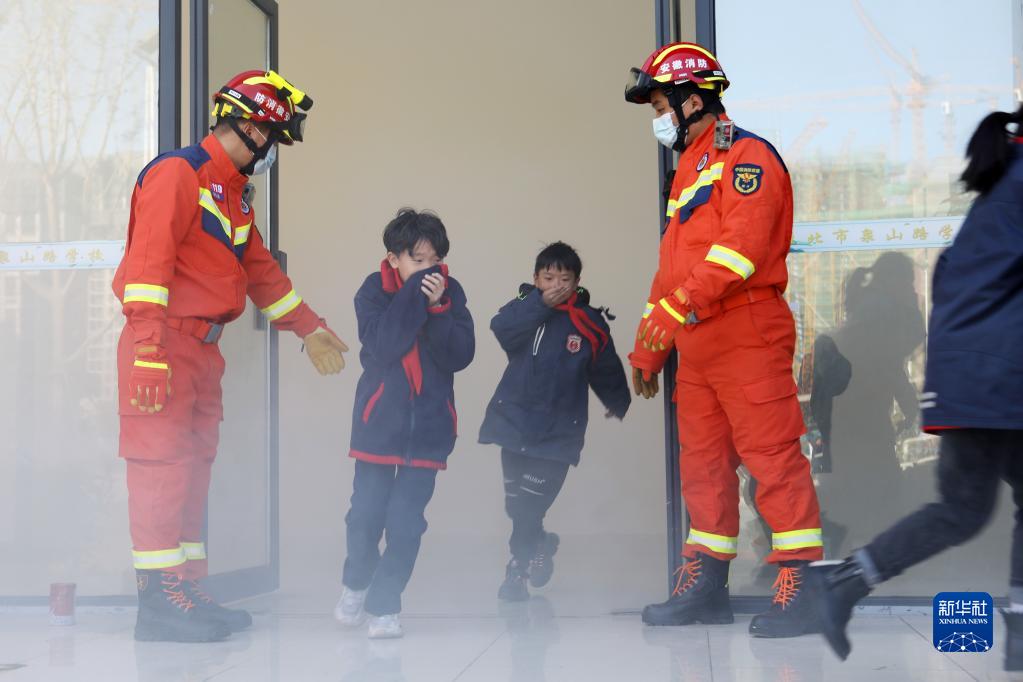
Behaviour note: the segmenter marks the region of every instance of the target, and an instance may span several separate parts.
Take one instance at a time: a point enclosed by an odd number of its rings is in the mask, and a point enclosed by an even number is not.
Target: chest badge
[[[582,339],[580,335],[572,334],[567,337],[566,349],[573,354],[578,353],[582,347]]]
[[[709,158],[709,153],[704,153],[700,159],[696,167],[696,171],[699,172],[703,170],[706,166],[708,162]]]
[[[215,201],[220,202],[224,201],[224,189],[222,184],[211,182],[210,186],[210,190],[211,194]]]
[[[242,191],[241,206],[242,213],[246,215],[250,214],[250,205],[255,193],[255,185],[251,183],[246,183]]]
[[[734,167],[733,174],[733,186],[741,195],[749,195],[754,193],[760,189],[763,172],[761,166],[750,164],[739,164]]]

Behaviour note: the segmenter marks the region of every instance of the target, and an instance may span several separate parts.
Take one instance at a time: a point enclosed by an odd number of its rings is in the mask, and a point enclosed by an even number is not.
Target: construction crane
[[[857,16],[885,54],[907,71],[910,81],[906,91],[907,98],[906,106],[911,111],[913,147],[912,168],[914,172],[921,172],[926,162],[926,151],[924,113],[928,96],[934,85],[934,81],[920,72],[916,50],[911,50],[912,59],[907,59],[895,49],[891,43],[877,27],[866,12],[860,0],[852,0]]]

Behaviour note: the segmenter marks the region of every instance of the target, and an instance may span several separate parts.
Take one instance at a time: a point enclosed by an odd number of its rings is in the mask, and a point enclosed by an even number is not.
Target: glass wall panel
[[[65,3],[7,0],[0,5],[0,85],[0,192],[0,449],[0,557],[0,592],[6,595],[46,595],[49,582],[74,581],[84,595],[134,593],[123,464],[118,458],[115,347],[124,319],[109,285],[122,253],[132,189],[139,170],[157,153],[158,0],[117,0]]]
[[[244,315],[226,328],[220,345],[228,366],[223,383],[225,418],[221,430],[221,439],[209,499],[210,571],[214,573],[265,565],[269,560],[269,447],[268,418],[269,410],[268,375],[269,339],[266,325],[258,309],[249,301]],[[248,0],[209,0],[209,88],[212,93],[241,71],[268,68],[269,42],[269,22],[265,13]],[[252,176],[255,225],[266,240],[269,209],[269,175]]]
[[[920,433],[917,395],[922,385],[932,269],[940,250],[952,240],[971,199],[957,184],[966,142],[979,120],[992,109],[1014,109],[1020,86],[1018,2],[1006,0],[970,5],[941,0],[928,4],[924,13],[918,4],[860,0],[836,3],[777,2],[754,4],[732,0],[716,2],[717,52],[732,83],[724,101],[737,124],[773,141],[788,164],[794,187],[796,222],[788,297],[797,319],[798,343],[794,369],[810,433],[804,440],[805,454],[811,458],[823,514],[826,554],[836,558],[863,544],[904,514],[935,498],[936,439]],[[883,587],[881,595],[931,596],[942,589],[982,589],[1004,593],[1008,569],[1009,503],[1003,499],[992,527],[964,550],[952,552]],[[774,576],[754,563],[769,550],[769,531],[748,502],[744,506],[743,545],[732,577],[736,593],[763,593]],[[991,561],[976,562],[978,554],[993,556]]]

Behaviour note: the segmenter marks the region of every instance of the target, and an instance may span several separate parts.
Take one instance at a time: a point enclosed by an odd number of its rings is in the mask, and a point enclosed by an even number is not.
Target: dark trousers
[[[401,595],[409,580],[420,548],[421,538],[427,528],[424,511],[434,492],[437,470],[356,461],[351,508],[346,516],[347,532],[347,555],[343,571],[343,584],[353,590],[369,590],[365,604],[366,611],[374,616],[401,612]],[[380,542],[386,531],[386,546],[382,556],[379,550]]]
[[[570,465],[566,463],[526,456],[502,448],[502,465],[505,493],[505,510],[514,524],[509,544],[513,558],[521,564],[527,564],[535,556],[538,545],[544,536],[543,519],[563,486]]]
[[[988,522],[994,510],[1000,481],[1004,480],[1011,486],[1016,507],[1011,559],[1011,586],[1023,586],[1023,455],[1023,431],[1005,430],[962,429],[946,431],[941,437],[938,468],[939,501],[927,505],[904,518],[872,541],[866,548],[880,579],[887,580],[949,547],[961,544],[975,536]]]

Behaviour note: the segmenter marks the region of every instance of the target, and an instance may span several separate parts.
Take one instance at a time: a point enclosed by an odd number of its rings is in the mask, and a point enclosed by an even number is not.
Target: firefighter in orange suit
[[[248,176],[266,171],[274,161],[277,144],[300,142],[311,98],[273,71],[248,71],[238,75],[213,96],[215,123],[211,133],[199,144],[160,155],[143,169],[134,188],[125,254],[112,283],[127,319],[118,344],[120,454],[127,462],[130,528],[139,594],[135,639],[150,641],[215,641],[251,624],[249,613],[220,606],[201,592],[196,581],[206,575],[206,556],[201,529],[222,415],[221,379],[226,365],[217,344],[223,326],[243,313],[248,295],[272,324],[302,337],[308,356],[322,375],[342,370],[345,345],[299,296],[266,247],[257,228]]]
[[[789,637],[816,631],[816,620],[800,589],[805,564],[823,557],[819,510],[808,462],[800,452],[799,438],[805,431],[792,374],[795,334],[793,317],[782,295],[787,285],[786,257],[790,245],[793,215],[792,187],[785,164],[771,144],[731,123],[719,98],[729,83],[713,53],[693,43],[674,43],[656,50],[640,69],[632,69],[625,93],[627,102],[651,104],[655,111],[654,136],[680,154],[668,204],[668,224],[660,245],[659,263],[631,357],[635,392],[650,399],[658,392],[657,376],[673,347],[678,350],[677,403],[682,491],[691,522],[677,587],[668,602],[647,606],[642,616],[649,625],[733,622],[728,593],[728,565],[737,553],[739,524],[737,467],[744,464],[758,483],[757,506],[773,531],[773,550],[767,560],[780,566],[771,609],[752,620],[749,632],[760,637]]]

